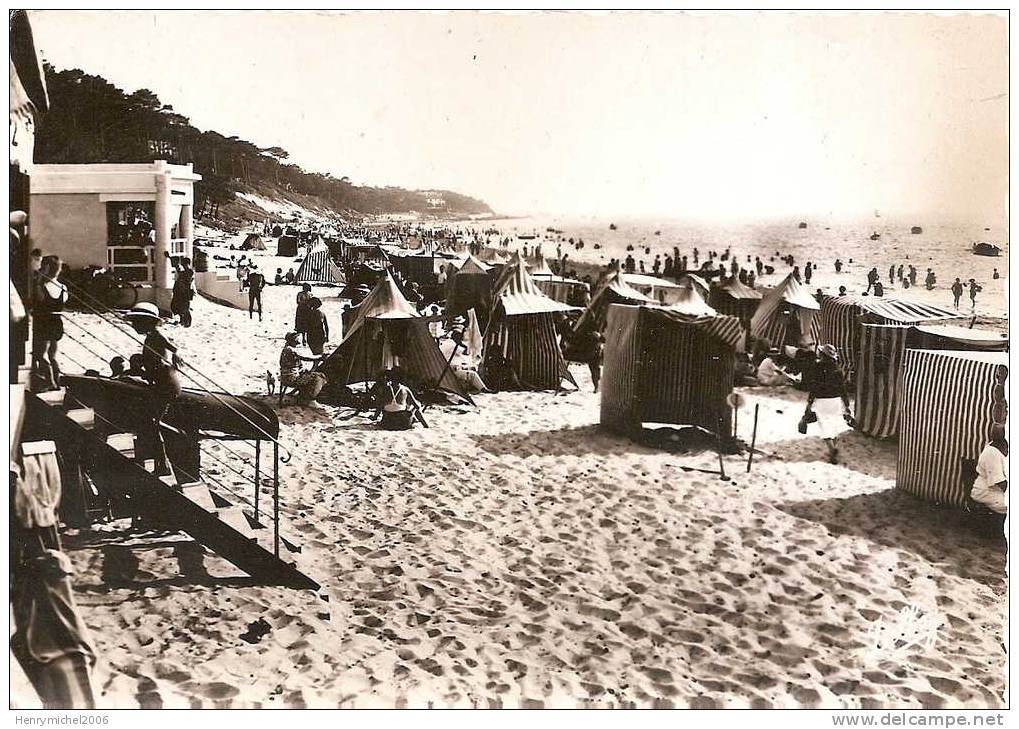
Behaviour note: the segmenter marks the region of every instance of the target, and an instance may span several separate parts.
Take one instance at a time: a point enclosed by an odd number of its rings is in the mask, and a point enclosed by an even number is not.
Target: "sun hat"
[[[134,305],[130,311],[124,316],[127,318],[147,318],[160,319],[159,311],[155,304],[148,302],[142,302]]]

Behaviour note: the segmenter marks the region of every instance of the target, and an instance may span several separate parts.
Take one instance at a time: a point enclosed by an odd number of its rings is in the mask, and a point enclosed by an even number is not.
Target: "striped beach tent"
[[[782,282],[769,291],[763,293],[761,301],[751,319],[751,334],[759,339],[766,339],[774,346],[786,345],[799,346],[812,344],[816,339],[815,316],[820,306],[808,289],[789,274]]]
[[[712,307],[721,313],[739,318],[745,322],[748,326],[761,301],[763,296],[761,292],[742,283],[737,277],[733,276],[727,280],[718,282],[711,288],[708,300]]]
[[[1007,376],[1007,354],[942,350],[906,350],[902,367],[901,415],[896,482],[897,487],[933,503],[959,507],[965,502],[962,468],[963,459],[977,459],[988,440],[993,423],[1004,423],[1006,414],[1005,383]]]
[[[862,324],[910,325],[933,321],[941,321],[959,318],[958,312],[937,306],[880,297],[848,296],[833,297],[827,296],[821,300],[820,317],[820,333],[819,344],[833,344],[838,350],[844,375],[851,381],[854,376],[859,351]]]
[[[451,315],[462,315],[472,308],[485,312],[490,308],[494,274],[490,273],[493,269],[470,253],[453,275],[447,278],[446,287],[446,311]]]
[[[893,438],[899,431],[901,375],[906,349],[985,351],[1005,351],[1008,347],[1008,339],[995,332],[943,325],[918,326],[861,324],[855,383],[855,412],[856,428],[867,435],[878,438]]]
[[[575,307],[553,300],[540,291],[519,256],[515,256],[501,272],[493,291],[493,307],[484,337],[485,358],[494,350],[501,352],[524,387],[535,390],[559,390],[564,379],[576,386],[559,344],[554,318],[557,313],[580,310]],[[480,374],[485,379],[485,371]]]
[[[301,283],[317,283],[338,284],[345,283],[346,279],[331,258],[329,248],[325,242],[320,240],[308,252],[304,260],[301,264],[296,274],[296,280]]]
[[[614,304],[608,307],[601,391],[600,422],[608,430],[628,434],[637,433],[645,422],[691,425],[728,436],[731,432],[732,411],[726,399],[733,389],[735,359],[734,351],[742,335],[742,328],[737,318],[718,314],[695,302],[687,301],[672,307]]]
[[[617,263],[608,269],[607,273],[595,290],[590,301],[575,328],[579,331],[588,326],[595,326],[600,331],[604,331],[606,320],[606,310],[612,304],[627,304],[634,305],[655,303],[651,299],[625,282],[621,268]]]
[[[388,369],[399,367],[409,384],[420,389],[441,389],[470,400],[444,358],[428,328],[428,322],[404,296],[388,270],[371,292],[354,310],[354,317],[341,343],[316,369],[327,377],[331,385],[378,381]]]
[[[643,274],[623,273],[623,280],[632,288],[636,289],[652,300],[662,304],[671,304],[680,296],[679,291],[690,287],[691,283],[681,284],[653,276]]]

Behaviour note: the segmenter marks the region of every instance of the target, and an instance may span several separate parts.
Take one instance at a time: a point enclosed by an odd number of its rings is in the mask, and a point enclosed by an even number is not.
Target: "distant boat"
[[[873,232],[870,236],[870,240],[875,241],[879,239],[881,237],[879,233],[875,232]]]
[[[800,229],[805,229],[808,227],[806,222],[803,221],[799,222],[798,227]]]
[[[1001,248],[993,244],[985,242],[980,242],[973,245],[973,253],[976,255],[994,257],[1000,256]]]
[[[531,240],[536,238],[537,236],[534,234],[521,234],[517,237],[522,240]]]
[[[911,234],[922,234],[923,230],[921,226],[913,226],[911,229]]]
[[[617,230],[617,226],[613,223],[610,223],[609,228],[611,230]]]
[[[660,230],[656,230],[654,234],[654,235],[659,236],[661,235],[661,231]]]

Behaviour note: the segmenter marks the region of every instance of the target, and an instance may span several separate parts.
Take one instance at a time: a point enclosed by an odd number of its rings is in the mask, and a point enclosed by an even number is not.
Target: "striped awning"
[[[821,308],[807,288],[796,281],[790,273],[779,285],[764,294],[761,302],[751,320],[751,332],[756,337],[768,339],[777,345],[783,343],[786,336],[786,324],[783,317],[786,305],[792,308],[797,315],[801,345],[813,339],[812,330],[814,323],[814,313]]]
[[[1000,349],[1008,346],[1008,334],[985,330],[970,329],[965,327],[948,325],[918,325],[914,329],[922,335],[950,340],[955,344],[967,349],[990,348]]]
[[[542,293],[526,270],[524,263],[517,256],[505,266],[494,289],[494,298],[502,304],[505,315],[510,316],[578,310],[580,309],[552,299]]]
[[[956,311],[934,305],[880,297],[844,296],[830,299],[828,303],[834,307],[857,307],[871,315],[882,318],[889,323],[908,324],[915,324],[927,321],[936,321],[965,318],[962,314]]]

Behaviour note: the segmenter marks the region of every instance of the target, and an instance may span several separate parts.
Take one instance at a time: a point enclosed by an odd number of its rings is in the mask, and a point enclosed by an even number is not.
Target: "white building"
[[[32,243],[46,255],[56,254],[70,267],[98,266],[109,269],[141,286],[138,299],[151,301],[167,310],[174,278],[172,264],[165,254],[177,258],[192,257],[194,185],[202,177],[193,172],[192,165],[172,165],[163,161],[141,164],[35,165],[31,179]]]

